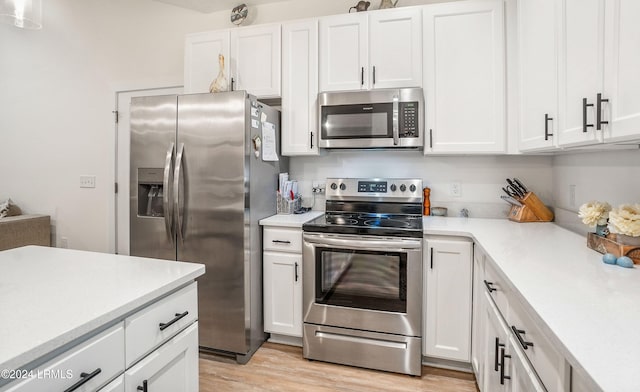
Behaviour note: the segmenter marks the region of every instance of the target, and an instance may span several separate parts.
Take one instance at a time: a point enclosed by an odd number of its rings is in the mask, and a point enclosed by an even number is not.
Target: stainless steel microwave
[[[424,97],[422,88],[404,88],[402,89],[385,89],[368,91],[320,93],[318,98],[319,112],[319,148],[411,148],[422,149],[424,141]]]

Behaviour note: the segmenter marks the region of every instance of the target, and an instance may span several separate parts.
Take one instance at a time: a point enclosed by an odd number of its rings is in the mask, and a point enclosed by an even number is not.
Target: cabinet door
[[[263,256],[264,302],[264,323],[266,332],[302,337],[302,256],[298,254],[290,254],[274,252],[264,252]]]
[[[329,17],[320,19],[319,26],[320,68],[319,73],[320,91],[337,91],[367,89],[369,85],[368,54],[367,13],[354,13]]]
[[[517,6],[518,10],[519,90],[520,97],[519,108],[519,150],[524,151],[550,149],[554,148],[554,143],[558,121],[558,32],[560,4],[557,0],[519,0]]]
[[[546,390],[538,378],[535,372],[518,346],[518,344],[513,337],[510,337],[508,346],[510,355],[505,361],[509,370],[505,372],[510,378],[511,392],[546,392]]]
[[[603,125],[605,141],[622,141],[632,139],[640,139],[640,78],[637,73],[640,68],[640,51],[639,47],[640,37],[640,25],[637,20],[640,15],[640,1],[634,0],[607,0],[606,16],[607,14],[605,40],[605,89],[604,98],[609,99],[609,103],[602,106],[604,120],[609,121],[609,125]]]
[[[282,27],[282,51],[283,55],[282,68],[282,155],[318,155],[317,138],[317,129],[318,125],[317,114],[318,74],[318,23],[317,19],[307,21],[286,23]]]
[[[434,357],[467,362],[470,360],[472,281],[472,243],[462,240],[427,239],[424,244],[427,249],[424,268],[425,273],[426,299],[425,326],[423,342],[424,355]]]
[[[509,336],[509,332],[491,298],[487,293],[484,293],[482,299],[484,303],[485,335],[484,333],[485,361],[484,387],[480,385],[481,392],[501,392],[510,390],[510,385],[508,380],[501,379],[502,363],[502,351],[507,349]]]
[[[478,386],[483,386],[484,374],[484,344],[483,346],[485,329],[484,322],[484,301],[482,300],[484,291],[484,272],[485,256],[483,251],[477,246],[474,246],[473,279],[472,316],[471,360],[471,364],[475,374]]]
[[[603,51],[604,31],[604,0],[561,0],[563,6],[561,22],[560,74],[559,137],[558,142],[560,146],[568,146],[592,144],[602,142],[602,132],[595,129],[595,101],[597,94],[603,91],[603,71],[604,55]],[[586,98],[586,107],[584,103]]]
[[[505,110],[505,62],[503,1],[498,0],[471,0],[431,5],[423,9],[424,36],[424,66],[426,105],[426,124],[425,153],[506,153]]]
[[[199,387],[198,376],[198,323],[196,322],[143,359],[125,373],[125,391],[130,392],[135,392],[146,385],[145,390],[156,392],[173,392],[177,391],[190,392],[197,392]]]
[[[224,74],[230,84],[229,70],[230,58],[230,34],[228,30],[217,31],[186,35],[185,46],[184,81],[184,93],[208,93],[211,82],[218,76],[220,70],[219,63],[219,56],[221,53],[224,57]]]
[[[260,98],[275,98],[281,96],[281,26],[278,24],[261,26],[240,28],[231,31],[231,51],[232,55],[231,62],[232,77],[234,82],[234,90],[244,90]]]
[[[394,9],[390,10],[370,13],[369,18],[369,44],[370,56],[371,88],[387,88],[422,87],[422,34],[421,13],[420,9]]]
[[[98,391],[99,392],[125,392],[124,381],[124,375],[122,375],[116,379]]]

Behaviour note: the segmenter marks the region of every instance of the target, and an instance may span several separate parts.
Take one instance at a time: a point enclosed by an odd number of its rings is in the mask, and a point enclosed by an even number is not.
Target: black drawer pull
[[[291,244],[291,242],[287,240],[272,240],[273,243],[287,244]]]
[[[486,287],[489,292],[490,293],[494,291],[497,291],[497,289],[492,287],[494,284],[493,282],[490,282],[486,280],[484,280],[484,283]]]
[[[295,282],[297,282],[299,277],[298,270],[299,265],[296,261],[294,264],[295,271],[294,276],[295,274]]]
[[[148,391],[147,380],[144,380],[142,386],[138,386],[137,389],[139,391],[146,392]]]
[[[511,327],[511,328],[519,342],[525,351],[526,349],[527,351],[528,347],[531,347],[535,345],[531,342],[529,342],[525,341],[521,335],[522,334],[523,335],[527,333],[523,330],[518,329],[514,326]]]
[[[185,313],[177,313],[175,314],[175,318],[170,321],[166,323],[160,323],[159,326],[161,331],[162,331],[175,323],[181,319],[187,316],[189,312],[187,311],[183,312]]]
[[[609,102],[609,100],[607,99],[603,99],[601,93],[597,93],[596,114],[596,130],[601,130],[603,124],[607,124],[610,122],[602,120],[602,103],[605,102]]]
[[[549,122],[553,120],[553,118],[548,115],[550,114],[546,113],[545,114],[545,141],[549,140],[549,137],[554,135],[552,134],[554,133],[549,133]]]
[[[510,376],[506,376],[505,373],[505,358],[511,358],[511,356],[509,355],[505,355],[505,348],[501,348],[500,355],[501,359],[500,370],[500,384],[503,385],[505,380],[510,380],[511,378]]]
[[[63,392],[70,392],[74,391],[79,388],[100,373],[102,369],[98,368],[91,373],[87,373],[83,372],[80,375],[81,379],[70,387]]]
[[[500,347],[504,347],[505,345],[500,343],[499,339],[497,336],[495,339],[495,348],[494,365],[494,369],[496,372],[498,371],[500,366],[499,359],[499,351]]]
[[[588,124],[587,119],[587,108],[589,107],[593,107],[594,105],[593,103],[589,104],[588,102],[587,104],[587,98],[583,98],[583,133],[586,133],[588,128],[595,126],[592,124]]]

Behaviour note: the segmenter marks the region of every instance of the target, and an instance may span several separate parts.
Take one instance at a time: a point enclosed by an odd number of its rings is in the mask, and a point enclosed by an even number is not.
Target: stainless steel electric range
[[[348,179],[328,178],[326,189],[326,214],[303,225],[303,311],[304,315],[303,354],[305,358],[415,375],[421,375],[422,236],[422,181],[418,179]]]

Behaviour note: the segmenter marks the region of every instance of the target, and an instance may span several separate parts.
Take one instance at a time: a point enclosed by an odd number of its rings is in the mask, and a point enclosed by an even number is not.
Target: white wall
[[[54,227],[54,244],[60,244],[60,237],[66,237],[70,248],[113,252],[114,226],[113,222],[114,128],[112,113],[116,91],[145,87],[159,87],[183,84],[183,42],[185,34],[231,27],[228,10],[210,14],[204,14],[149,0],[47,0],[43,6],[43,29],[39,31],[23,31],[7,25],[0,25],[0,137],[0,199],[11,197],[28,213],[51,214]],[[261,23],[346,12],[355,2],[351,0],[297,0],[250,8],[253,23]],[[97,175],[96,189],[79,189],[79,176],[83,174]],[[399,0],[403,6],[435,2],[428,0]]]
[[[295,157],[290,160],[290,178],[299,180],[304,195],[310,195],[313,180],[323,181],[328,177],[403,177],[422,178],[424,186],[431,188],[431,205],[448,207],[450,216],[457,216],[461,208],[468,208],[471,217],[505,217],[510,206],[499,198],[504,194],[500,188],[506,185],[506,178],[518,177],[548,205],[552,199],[552,158],[543,156],[423,156],[421,152],[399,151],[333,151],[324,156],[318,157]],[[461,197],[450,196],[450,186],[451,182],[460,182],[462,191]],[[316,197],[315,209],[324,210],[324,198]],[[312,198],[303,199],[303,206],[310,206]]]
[[[556,207],[556,221],[563,226],[580,233],[584,233],[595,230],[582,224],[577,216],[577,212],[581,204],[592,200],[605,201],[609,203],[614,207],[624,203],[640,203],[640,149],[630,150],[598,152],[591,151],[562,155],[558,155],[553,158],[553,203]],[[570,185],[575,185],[575,203],[570,203]]]

